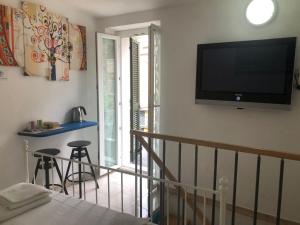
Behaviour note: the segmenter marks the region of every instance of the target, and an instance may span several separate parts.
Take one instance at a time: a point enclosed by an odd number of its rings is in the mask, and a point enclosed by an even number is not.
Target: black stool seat
[[[90,141],[81,140],[79,141],[74,141],[67,144],[69,147],[78,148],[89,146],[91,143]]]
[[[41,149],[36,151],[37,153],[41,153],[50,155],[54,156],[59,154],[60,152],[60,150],[58,149],[52,148],[49,148],[45,149]],[[34,157],[41,157],[41,155],[35,154],[34,153]],[[44,156],[44,158],[48,158],[50,157]]]

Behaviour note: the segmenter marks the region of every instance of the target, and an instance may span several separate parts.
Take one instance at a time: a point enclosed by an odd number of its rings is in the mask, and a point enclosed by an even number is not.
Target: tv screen
[[[291,97],[293,77],[295,52],[296,38],[282,38],[275,39],[251,41],[231,42],[224,43],[202,44],[198,44],[197,63],[196,94],[196,101],[202,99],[213,100],[237,101],[267,103],[291,104]]]

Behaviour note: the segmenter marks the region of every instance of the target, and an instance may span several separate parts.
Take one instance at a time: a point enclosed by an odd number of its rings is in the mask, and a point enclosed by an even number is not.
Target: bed
[[[41,224],[46,225],[112,225],[149,225],[153,224],[144,219],[139,218],[126,214],[120,213],[110,209],[106,208],[78,199],[58,193],[51,193],[52,198],[51,202],[33,209],[15,217],[2,223],[1,225],[37,225]]]

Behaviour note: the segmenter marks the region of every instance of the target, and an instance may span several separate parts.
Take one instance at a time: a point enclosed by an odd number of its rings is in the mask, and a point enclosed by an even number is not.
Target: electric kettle
[[[72,121],[75,122],[81,122],[85,121],[83,119],[83,114],[86,115],[87,115],[85,108],[83,106],[80,106],[72,108]]]

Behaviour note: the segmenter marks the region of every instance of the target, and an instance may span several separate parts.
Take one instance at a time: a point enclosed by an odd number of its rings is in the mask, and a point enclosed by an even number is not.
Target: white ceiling
[[[65,0],[63,1],[91,14],[98,17],[105,17],[119,15],[129,13],[154,9],[185,3],[191,2],[196,0]]]

